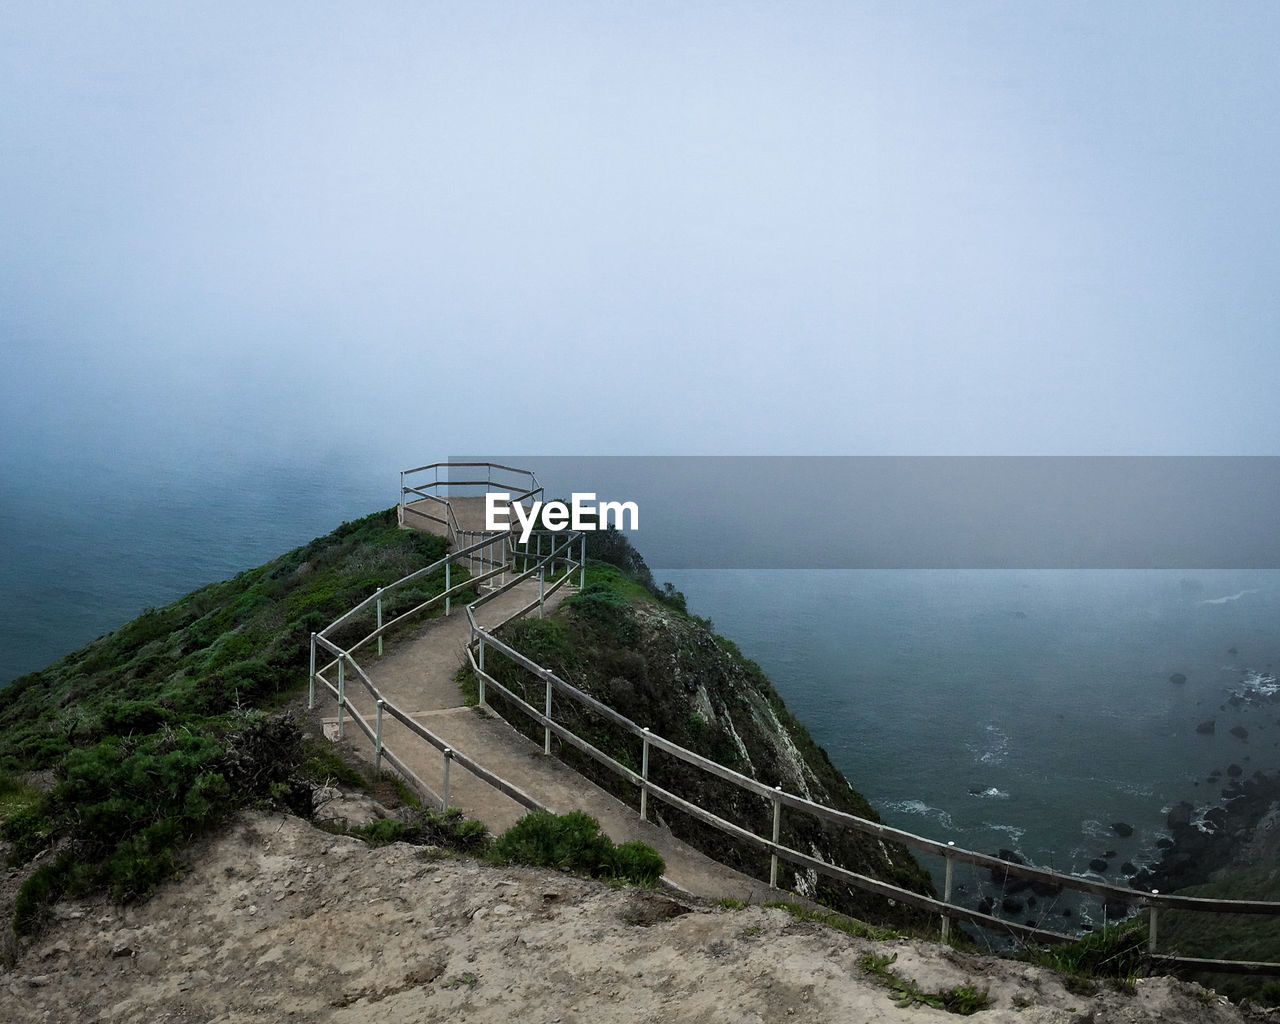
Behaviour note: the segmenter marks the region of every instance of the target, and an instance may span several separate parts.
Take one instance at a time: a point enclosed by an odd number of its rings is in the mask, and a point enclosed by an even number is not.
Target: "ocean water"
[[[6,539],[0,555],[0,687],[21,674],[36,670],[138,615],[147,607],[163,605],[204,584],[229,578],[331,530],[339,523],[394,504],[397,495],[386,474],[344,473],[317,467],[265,462],[197,473],[156,475],[144,466],[74,467],[53,475],[7,466],[0,470],[0,535]]]
[[[1237,763],[1246,772],[1280,768],[1280,704],[1275,703],[1275,666],[1280,664],[1280,573],[1273,571],[656,571],[685,593],[691,607],[761,665],[798,718],[889,823],[915,833],[989,852],[1010,848],[1036,864],[1084,874],[1092,859],[1111,852],[1109,878],[1124,885],[1120,865],[1154,861],[1169,807],[1181,799],[1203,806],[1220,800],[1222,784],[1208,782],[1209,773]],[[1110,828],[1119,821],[1134,827],[1126,839]],[[1213,718],[1214,734],[1199,734],[1196,726]],[[1231,734],[1234,725],[1247,729],[1247,740]]]
[[[981,850],[1013,849],[1034,863],[1084,874],[1090,860],[1109,851],[1113,879],[1126,859],[1138,865],[1153,859],[1169,805],[1184,799],[1206,806],[1221,796],[1209,773],[1237,763],[1247,772],[1280,768],[1280,704],[1274,703],[1275,665],[1280,665],[1280,572],[1175,571],[656,571],[686,593],[690,605],[762,665],[792,710],[887,821],[901,828]],[[39,667],[156,605],[265,561],[348,520],[394,503],[387,472],[343,472],[263,462],[249,468],[157,477],[145,470],[35,476],[0,470],[0,524],[7,542],[0,560],[0,684]],[[1133,825],[1131,838],[1114,835],[1113,821]],[[1198,722],[1215,719],[1214,735],[1196,733]],[[1247,741],[1230,734],[1237,724],[1248,730]]]

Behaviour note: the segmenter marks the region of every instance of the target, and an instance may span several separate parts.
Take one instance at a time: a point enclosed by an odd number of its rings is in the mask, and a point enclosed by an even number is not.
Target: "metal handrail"
[[[1280,964],[1178,957],[1155,952],[1156,913],[1165,910],[1280,916],[1280,901],[1210,899],[1143,891],[1004,860],[996,856],[934,840],[853,815],[767,785],[724,766],[644,728],[495,637],[495,626],[488,629],[476,625],[472,609],[484,603],[484,597],[467,607],[473,637],[467,651],[471,666],[485,685],[495,687],[533,721],[641,789],[643,810],[646,795],[656,797],[727,833],[786,860],[923,909],[942,914],[944,918],[964,920],[1040,942],[1072,942],[1077,936],[1010,922],[957,905],[950,898],[951,867],[954,861],[992,869],[1001,873],[1148,909],[1151,915],[1151,953],[1165,963],[1178,963],[1225,972],[1258,973],[1264,969],[1280,974]],[[775,808],[788,807],[860,832],[943,857],[947,868],[947,890],[941,900],[873,880],[816,857],[766,839],[659,788],[647,779],[647,748],[657,748],[705,772],[773,802]],[[643,742],[646,770],[640,775],[611,758],[515,695],[485,670],[477,649],[489,645],[544,682],[547,687],[593,711]]]
[[[952,865],[959,862],[1148,909],[1151,915],[1150,952],[1163,963],[1223,972],[1280,973],[1280,964],[1179,957],[1155,952],[1157,912],[1163,910],[1272,915],[1280,914],[1280,902],[1212,899],[1146,892],[1013,862],[887,826],[775,788],[726,767],[642,727],[514,649],[493,635],[501,626],[543,604],[547,591],[497,625],[485,628],[477,624],[474,610],[536,576],[545,581],[546,568],[564,562],[565,573],[551,588],[563,587],[576,569],[580,585],[585,581],[585,537],[581,533],[555,534],[548,553],[516,550],[511,533],[485,537],[395,582],[359,604],[312,637],[312,707],[316,678],[338,696],[340,721],[344,708],[350,709],[362,729],[398,767],[403,767],[368,729],[344,694],[322,675],[335,665],[350,664],[379,706],[379,720],[384,708],[423,740],[445,753],[446,769],[451,756],[478,777],[530,807],[537,803],[529,795],[446,746],[444,741],[384,700],[350,653],[453,592],[475,584],[476,578],[446,590],[382,626],[345,651],[327,638],[330,631],[372,605],[384,592],[454,563],[496,543],[505,545],[502,565],[483,575],[486,579],[506,570],[506,554],[523,557],[527,569],[465,606],[470,634],[466,650],[469,662],[480,681],[480,704],[485,707],[485,685],[496,687],[515,707],[545,729],[544,751],[549,754],[552,734],[639,787],[642,817],[650,795],[724,832],[771,854],[771,883],[776,884],[778,859],[787,860],[869,891],[942,915],[944,937],[951,919],[963,920],[1039,942],[1070,942],[1077,937],[1008,921],[957,905],[951,899]],[[943,857],[946,863],[946,887],[940,900],[868,877],[779,843],[778,826],[783,806],[879,838]],[[767,840],[648,781],[648,754],[651,746],[772,803],[774,810],[774,838]],[[551,718],[552,690],[592,710],[644,743],[644,767],[641,774],[629,769]],[[489,645],[544,682],[547,689],[546,711],[542,713],[506,688],[484,669],[484,648]],[[514,472],[529,473],[487,463],[435,463],[402,473],[402,494],[422,491],[403,487],[403,475],[447,467],[486,466]],[[315,657],[317,645],[335,655],[335,661],[317,671]],[[578,561],[572,559],[574,545],[582,545]]]

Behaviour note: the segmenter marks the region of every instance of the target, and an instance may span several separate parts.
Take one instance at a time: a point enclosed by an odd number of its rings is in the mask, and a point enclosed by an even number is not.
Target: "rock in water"
[[[1172,807],[1167,817],[1167,825],[1171,830],[1186,829],[1190,824],[1194,807],[1186,801],[1182,801]]]
[[[1230,731],[1232,735],[1237,737],[1242,740],[1247,740],[1249,734],[1247,729],[1242,726],[1238,725],[1233,727]]]
[[[1112,830],[1118,835],[1122,837],[1127,837],[1132,836],[1134,830],[1132,826],[1123,822],[1116,822],[1111,824]]]
[[[1176,684],[1183,684],[1187,681],[1187,677],[1182,673],[1173,673],[1169,678],[1169,682]]]
[[[1106,860],[1099,858],[1095,858],[1089,862],[1090,869],[1099,873],[1105,873],[1109,866]]]
[[[1195,731],[1200,734],[1209,735],[1214,734],[1216,727],[1215,720],[1207,720],[1197,725]]]

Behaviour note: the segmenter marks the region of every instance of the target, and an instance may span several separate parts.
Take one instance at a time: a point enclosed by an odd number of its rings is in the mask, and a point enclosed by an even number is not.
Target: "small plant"
[[[351,834],[363,839],[372,846],[380,846],[403,840],[407,830],[405,822],[395,818],[386,818],[373,821],[364,826],[351,829]]]
[[[448,989],[455,989],[461,987],[474,988],[478,982],[478,976],[471,972],[466,972],[454,976],[442,983],[442,987]]]
[[[1147,932],[1144,922],[1135,919],[1088,934],[1072,942],[1026,952],[1021,958],[1064,973],[1063,983],[1070,991],[1091,994],[1097,986],[1092,983],[1097,979],[1113,979],[1129,986],[1146,969],[1149,959],[1147,952]]]
[[[883,955],[869,952],[861,955],[857,961],[858,967],[866,973],[873,974],[883,980],[891,976],[890,966],[897,961],[897,954]]]
[[[304,745],[301,769],[304,775],[317,783],[324,784],[336,782],[353,789],[368,790],[369,784],[367,779],[334,751],[332,744],[326,741],[311,740]]]
[[[991,1006],[993,1001],[986,989],[979,991],[971,984],[962,986],[956,986],[942,994],[943,1007],[950,1012],[960,1015],[971,1015]]]
[[[950,989],[934,993],[924,992],[914,980],[900,978],[890,967],[897,961],[897,953],[889,955],[868,952],[859,957],[857,964],[864,972],[874,975],[889,991],[897,1006],[904,1008],[916,1004],[927,1005],[961,1015],[970,1015],[990,1006],[992,1001],[987,990],[977,990],[973,985],[955,986]]]
[[[402,842],[463,852],[482,853],[489,845],[489,837],[484,823],[465,817],[459,808],[450,808],[445,811],[412,808],[403,812],[404,817],[379,819],[366,825],[346,830],[346,834],[362,839],[375,847],[395,842]]]
[[[723,897],[716,903],[721,909],[732,910],[741,910],[746,908],[748,904],[740,899],[729,897]]]
[[[489,856],[494,863],[505,865],[513,862],[568,870],[630,884],[649,886],[654,885],[666,867],[662,857],[647,844],[634,840],[616,846],[600,829],[598,821],[580,810],[558,816],[546,811],[531,811],[494,842]]]

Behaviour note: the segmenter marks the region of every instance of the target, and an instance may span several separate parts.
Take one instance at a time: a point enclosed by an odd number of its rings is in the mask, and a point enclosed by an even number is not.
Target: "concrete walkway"
[[[671,835],[665,827],[641,820],[636,812],[551,756],[499,718],[480,709],[466,708],[454,675],[465,662],[465,646],[469,636],[465,609],[456,606],[452,614],[427,623],[414,638],[400,642],[379,659],[371,648],[357,659],[385,697],[445,742],[557,813],[581,809],[596,818],[615,843],[638,838],[660,851],[666,863],[666,879],[683,890],[714,898],[729,896],[752,903],[784,897],[784,893],[717,863]],[[454,762],[450,770],[449,803],[486,824],[493,835],[501,833],[526,812],[522,806],[471,775]],[[384,714],[383,741],[436,795],[442,790],[443,756],[389,716]],[[497,622],[537,597],[537,582],[527,582],[478,609],[480,625]],[[353,679],[346,692],[367,722],[374,723],[375,708],[364,687]],[[352,749],[371,762],[374,748],[361,731],[348,720],[344,737]],[[325,718],[327,734],[337,725],[335,714]],[[548,601],[548,614],[564,593],[564,588]]]

